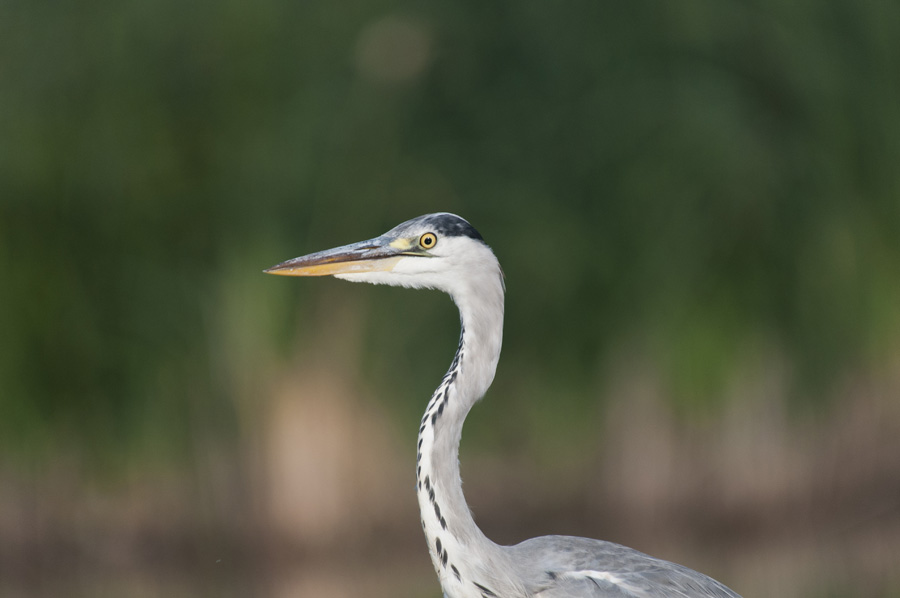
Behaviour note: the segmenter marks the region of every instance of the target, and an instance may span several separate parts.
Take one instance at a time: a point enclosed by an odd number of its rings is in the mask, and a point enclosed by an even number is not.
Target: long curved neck
[[[462,492],[458,454],[463,423],[469,410],[484,394],[492,382],[499,357],[502,340],[503,312],[503,284],[499,270],[492,279],[487,276],[468,292],[454,293],[453,298],[459,308],[462,328],[458,350],[450,367],[428,404],[419,430],[417,464],[417,489],[423,526],[433,562],[447,596],[464,595],[464,590],[451,588],[462,585],[474,588],[479,576],[477,563],[504,558],[499,547],[489,540],[475,524]]]

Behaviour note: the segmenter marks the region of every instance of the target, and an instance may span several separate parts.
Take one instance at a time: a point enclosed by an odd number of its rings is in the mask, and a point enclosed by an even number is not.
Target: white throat
[[[506,558],[498,546],[485,537],[474,521],[463,496],[459,471],[458,450],[464,420],[469,410],[484,394],[493,380],[501,348],[503,317],[503,284],[499,270],[494,270],[494,277],[476,281],[478,292],[473,294],[466,289],[450,293],[460,310],[462,328],[459,347],[451,365],[428,404],[419,428],[417,462],[417,491],[423,527],[433,563],[447,598],[480,598],[508,590],[487,574],[498,569],[492,564]]]

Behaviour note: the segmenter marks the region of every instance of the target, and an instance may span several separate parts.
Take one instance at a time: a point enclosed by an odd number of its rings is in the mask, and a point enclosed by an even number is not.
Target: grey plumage
[[[529,540],[508,548],[511,553],[511,561],[515,563],[526,583],[527,596],[539,598],[604,597],[644,597],[648,598],[681,597],[740,598],[733,591],[707,576],[683,566],[655,558],[618,544],[579,537],[561,536],[546,536]],[[572,571],[582,572],[577,575],[571,575]]]
[[[458,451],[463,423],[471,407],[483,397],[494,378],[502,342],[505,288],[500,264],[479,233],[467,221],[450,213],[428,214],[404,223],[377,238],[289,260],[266,271],[275,274],[306,276],[332,275],[349,281],[419,288],[435,288],[448,293],[459,308],[462,330],[456,357],[428,404],[420,424],[417,447],[416,488],[428,548],[446,598],[740,598],[736,593],[703,574],[613,543],[577,537],[549,536],[531,539],[514,546],[499,546],[488,539],[475,524],[464,498],[459,474]]]

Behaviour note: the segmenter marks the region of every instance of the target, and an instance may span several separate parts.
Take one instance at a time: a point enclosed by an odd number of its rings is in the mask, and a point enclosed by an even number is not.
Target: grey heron
[[[736,593],[706,575],[611,542],[568,536],[547,536],[530,539],[513,546],[501,546],[488,539],[474,521],[463,494],[459,470],[458,451],[464,419],[473,405],[483,397],[493,380],[501,349],[505,287],[500,264],[480,234],[465,219],[446,212],[411,219],[372,239],[288,260],[265,271],[272,274],[295,276],[333,276],[347,281],[441,290],[448,293],[460,311],[461,331],[458,348],[450,367],[428,403],[418,433],[416,484],[422,523],[430,555],[446,598],[620,598],[705,597],[740,598]]]

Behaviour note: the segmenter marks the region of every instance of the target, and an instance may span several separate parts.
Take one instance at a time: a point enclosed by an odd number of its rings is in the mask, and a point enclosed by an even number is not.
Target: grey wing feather
[[[683,566],[649,556],[632,549],[613,543],[583,538],[562,536],[547,536],[529,540],[509,548],[513,561],[521,566],[520,574],[527,580],[528,595],[538,598],[741,598],[736,593],[714,579]]]

